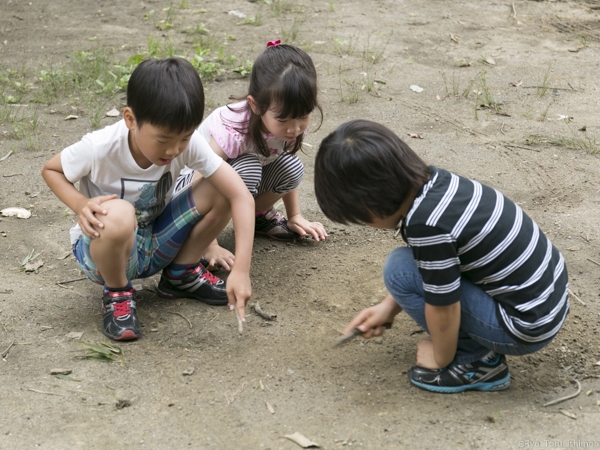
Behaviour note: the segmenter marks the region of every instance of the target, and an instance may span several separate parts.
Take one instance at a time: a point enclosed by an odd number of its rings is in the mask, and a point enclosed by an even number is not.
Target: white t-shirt
[[[86,134],[79,142],[64,149],[61,154],[61,162],[64,174],[68,181],[72,183],[80,182],[79,191],[87,197],[91,198],[103,195],[117,194],[118,198],[127,200],[134,206],[139,227],[144,227],[153,222],[173,196],[174,183],[183,167],[187,166],[196,170],[204,177],[210,177],[219,167],[223,161],[210,147],[205,139],[195,130],[186,149],[167,166],[152,165],[146,169],[140,168],[132,156],[128,143],[129,130],[122,120],[101,130]],[[74,244],[81,235],[80,225],[76,225],[70,231],[71,243]]]

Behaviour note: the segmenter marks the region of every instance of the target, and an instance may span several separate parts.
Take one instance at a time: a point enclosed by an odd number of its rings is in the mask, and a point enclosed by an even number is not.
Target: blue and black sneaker
[[[510,376],[504,355],[492,354],[481,360],[466,364],[451,363],[448,367],[435,370],[414,366],[407,372],[410,382],[420,388],[439,393],[456,393],[468,390],[495,391],[504,390],[510,386]]]

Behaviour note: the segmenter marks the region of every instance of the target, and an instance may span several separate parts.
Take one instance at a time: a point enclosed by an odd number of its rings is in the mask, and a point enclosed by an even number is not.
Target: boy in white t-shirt
[[[87,134],[77,143],[68,147],[48,161],[42,170],[42,176],[58,198],[77,214],[79,223],[70,230],[73,251],[81,269],[93,281],[104,286],[102,305],[104,334],[114,340],[130,340],[140,337],[140,327],[136,316],[135,293],[130,280],[148,277],[163,269],[158,288],[159,296],[170,298],[193,298],[215,306],[229,303],[230,309],[237,308],[244,321],[244,306],[252,294],[249,273],[254,231],[254,200],[243,182],[234,170],[212,151],[207,142],[196,130],[202,120],[204,111],[204,92],[199,76],[191,64],[180,58],[144,61],[134,71],[127,86],[127,103],[122,120],[102,130]],[[232,217],[236,243],[234,264],[226,283],[211,274],[199,263],[202,255],[216,248],[216,238]],[[196,170],[203,176],[174,195],[174,183],[184,165]],[[225,256],[216,254],[217,263]],[[73,186],[79,181],[79,191]]]

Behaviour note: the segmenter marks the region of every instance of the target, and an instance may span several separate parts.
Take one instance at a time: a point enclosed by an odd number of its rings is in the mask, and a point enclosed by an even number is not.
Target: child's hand
[[[89,199],[87,201],[78,214],[78,223],[83,233],[92,239],[100,236],[100,235],[98,230],[104,228],[104,224],[97,218],[97,215],[106,215],[107,211],[101,206],[102,203],[110,200],[117,199],[117,194],[100,196]]]
[[[343,333],[345,335],[349,333],[356,328],[360,330],[364,338],[369,338],[382,335],[385,331],[384,324],[393,322],[394,318],[401,310],[400,306],[396,303],[392,296],[388,294],[381,303],[366,309],[359,313],[347,326]]]
[[[219,245],[216,241],[207,248],[204,254],[204,258],[209,264],[209,266],[215,266],[220,265],[224,270],[230,271],[234,263],[235,257],[231,252],[224,248]]]
[[[296,214],[288,219],[287,225],[290,230],[297,233],[303,237],[309,234],[312,236],[315,241],[325,240],[328,235],[325,230],[323,225],[319,222],[310,222],[306,219],[300,214]]]
[[[249,273],[238,273],[234,267],[227,279],[226,284],[226,289],[229,301],[229,307],[232,311],[236,307],[242,321],[246,322],[245,313],[245,306],[251,296],[252,291]]]

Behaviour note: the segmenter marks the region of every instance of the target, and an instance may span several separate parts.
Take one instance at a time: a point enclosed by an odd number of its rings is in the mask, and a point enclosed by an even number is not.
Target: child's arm
[[[288,224],[288,228],[292,231],[297,233],[301,236],[304,236],[308,234],[312,235],[313,239],[316,241],[324,240],[328,236],[323,226],[320,222],[310,222],[301,215],[300,208],[298,189],[293,189],[282,197],[286,209]]]
[[[78,222],[83,233],[92,238],[98,237],[99,233],[98,229],[102,229],[105,225],[95,216],[98,214],[106,215],[106,212],[101,205],[104,201],[115,199],[117,195],[111,195],[101,196],[90,199],[85,196],[76,189],[73,184],[68,181],[64,174],[61,161],[61,154],[59,153],[49,160],[42,169],[41,175],[55,195],[78,216]]]
[[[254,234],[254,199],[240,177],[230,165],[222,164],[207,180],[230,202],[235,236],[235,263],[227,280],[226,287],[229,299],[230,309],[237,307],[240,316],[245,322],[245,306],[251,295],[251,285],[249,275]]]
[[[417,365],[431,369],[435,369],[447,367],[453,360],[456,354],[460,324],[460,320],[461,310],[460,301],[448,306],[434,306],[429,304],[425,304],[425,317],[431,340],[426,339],[419,342],[417,352]]]
[[[366,338],[382,335],[385,331],[384,323],[392,323],[396,315],[403,310],[396,302],[390,294],[387,294],[385,298],[378,304],[369,308],[365,309],[356,316],[348,325],[342,334],[346,335],[357,327],[362,333],[361,335]]]

